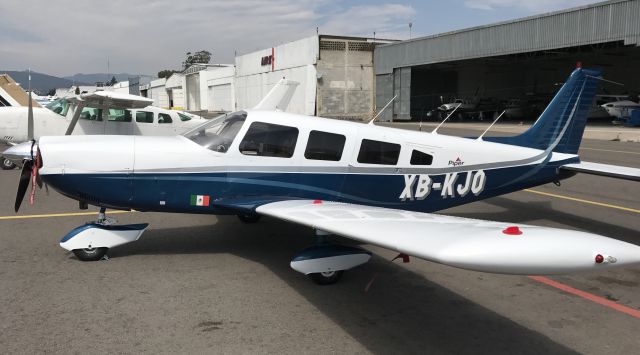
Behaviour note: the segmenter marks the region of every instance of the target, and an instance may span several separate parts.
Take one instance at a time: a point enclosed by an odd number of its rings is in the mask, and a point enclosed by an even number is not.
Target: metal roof
[[[376,74],[391,74],[394,68],[476,58],[546,50],[608,42],[623,41],[625,45],[638,45],[640,41],[640,0],[611,0],[590,5],[509,21],[455,31],[379,46],[375,48],[374,61]]]

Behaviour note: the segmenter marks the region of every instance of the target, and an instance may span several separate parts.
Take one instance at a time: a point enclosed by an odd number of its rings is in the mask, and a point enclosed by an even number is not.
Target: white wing
[[[99,108],[128,109],[143,108],[153,104],[153,100],[145,97],[124,93],[109,91],[97,91],[93,93],[82,94],[78,97],[68,98],[72,101],[82,101],[84,106]]]
[[[640,263],[640,246],[593,234],[576,231],[526,225],[516,225],[521,234],[508,234],[507,228],[515,226],[511,224],[439,215],[332,202],[322,202],[306,200],[294,200],[266,204],[255,209],[258,213],[300,224],[367,243],[373,244],[427,260],[461,268],[487,272],[513,274],[558,274]],[[517,232],[513,227],[509,231]]]
[[[581,163],[567,164],[561,167],[564,169],[584,173],[592,174],[623,179],[636,181],[640,181],[640,169],[622,166],[613,165],[588,162],[579,162]]]

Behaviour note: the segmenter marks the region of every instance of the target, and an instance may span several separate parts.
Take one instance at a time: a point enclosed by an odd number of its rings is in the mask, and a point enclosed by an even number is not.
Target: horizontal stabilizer
[[[568,164],[562,166],[561,168],[566,170],[610,177],[635,181],[640,181],[640,169],[636,168],[604,164],[588,162],[582,162],[578,163]]]
[[[272,111],[279,110],[284,111],[289,104],[295,91],[295,90],[299,83],[291,80],[281,79],[269,92],[253,109],[256,110],[261,110]]]
[[[495,273],[533,275],[554,274],[599,270],[614,266],[623,266],[640,263],[640,246],[585,232],[526,225],[517,225],[433,214],[421,213],[341,203],[304,200],[292,200],[266,204],[255,209],[258,213],[289,221],[418,257],[427,260],[465,269]]]

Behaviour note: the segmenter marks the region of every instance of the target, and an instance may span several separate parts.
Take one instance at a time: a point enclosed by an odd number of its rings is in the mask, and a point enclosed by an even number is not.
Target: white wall
[[[114,84],[111,89],[111,91],[119,92],[128,94],[129,92],[129,81],[123,81]]]
[[[235,75],[236,71],[234,66],[230,66],[226,67],[220,67],[213,70],[201,71],[200,74],[201,75],[200,80],[201,107],[203,110],[216,111],[232,111],[236,110],[235,90]],[[226,103],[222,103],[213,96],[214,87],[220,88],[220,85],[230,85],[230,102]]]
[[[297,81],[299,84],[286,111],[294,113],[313,115],[315,110],[316,90],[316,70],[315,65],[319,54],[318,35],[273,47],[274,65],[261,65],[262,57],[271,55],[273,49],[269,48],[244,55],[236,57],[236,69],[235,94],[238,109],[246,109],[255,106],[281,78]]]
[[[148,97],[154,100],[153,105],[159,107],[165,108],[169,108],[169,99],[167,91],[165,85],[166,81],[165,77],[161,79],[157,79],[150,82],[148,92]]]

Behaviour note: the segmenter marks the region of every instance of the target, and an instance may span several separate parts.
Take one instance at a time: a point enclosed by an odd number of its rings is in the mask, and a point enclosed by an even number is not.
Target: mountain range
[[[135,77],[140,76],[139,74],[121,73],[110,73],[112,74],[104,73],[92,73],[88,74],[78,73],[73,75],[62,77],[65,79],[73,81],[89,83],[93,85],[96,82],[109,82],[114,76],[118,82],[123,81],[127,81],[131,77]]]
[[[115,74],[97,73],[85,74],[79,73],[71,76],[59,77],[31,71],[31,86],[33,91],[41,95],[46,95],[50,90],[60,88],[69,88],[74,85],[93,85],[97,82],[109,82],[113,76],[118,81],[125,81],[132,77],[138,76],[137,74],[121,73]],[[13,78],[16,82],[20,84],[23,89],[27,90],[29,86],[28,77],[28,71],[22,71],[0,70],[0,74],[7,74]]]

